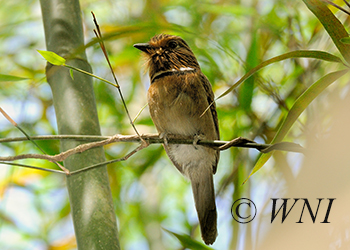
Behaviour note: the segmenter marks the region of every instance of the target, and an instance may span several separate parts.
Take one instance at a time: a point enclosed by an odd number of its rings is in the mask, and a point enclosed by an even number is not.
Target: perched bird
[[[214,103],[207,112],[203,113],[214,100],[214,95],[209,80],[202,72],[195,56],[188,45],[182,38],[173,35],[161,34],[155,36],[147,43],[134,44],[134,47],[144,52],[148,60],[148,67],[151,84],[148,91],[148,103],[151,117],[160,135],[164,136],[171,135],[192,136],[197,139],[218,140],[219,136],[218,118]],[[190,179],[203,240],[207,245],[213,243],[217,236],[217,217],[213,179],[213,175],[216,171],[219,158],[219,151],[208,147],[196,145],[172,144],[165,143],[164,147],[169,157],[178,170],[184,175]]]

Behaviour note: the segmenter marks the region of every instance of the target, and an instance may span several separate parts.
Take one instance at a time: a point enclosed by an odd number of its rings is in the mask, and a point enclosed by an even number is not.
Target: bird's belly
[[[202,146],[197,145],[197,146],[192,145],[176,144],[169,144],[167,152],[174,163],[178,166],[181,173],[187,177],[191,176],[196,175],[196,173],[200,174],[200,172],[205,170],[200,168],[208,168],[208,172],[213,172],[212,168],[216,163],[216,157],[214,153],[213,155],[213,150]]]

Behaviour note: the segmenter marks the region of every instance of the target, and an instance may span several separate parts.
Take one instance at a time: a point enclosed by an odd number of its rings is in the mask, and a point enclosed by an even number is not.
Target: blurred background
[[[214,177],[217,198],[219,235],[212,248],[217,249],[279,249],[280,244],[296,243],[291,249],[349,249],[350,212],[339,208],[349,207],[346,192],[349,163],[345,145],[341,146],[341,141],[346,141],[348,128],[346,114],[349,91],[348,82],[344,77],[329,87],[309,105],[284,139],[312,149],[321,146],[318,153],[305,160],[302,154],[276,152],[263,168],[242,185],[254,166],[260,154],[254,149],[232,148],[222,152],[217,173]],[[302,1],[272,0],[227,1],[163,0],[122,0],[108,1],[82,0],[81,5],[86,44],[94,38],[92,17],[89,12],[93,11],[106,38],[105,44],[132,117],[136,115],[145,104],[149,82],[142,54],[131,45],[140,42],[147,42],[154,34],[165,33],[179,35],[187,41],[197,58],[204,74],[209,78],[216,96],[224,92],[250,69],[269,58],[295,50],[321,50],[340,55],[320,23]],[[194,239],[201,241],[190,183],[179,174],[166,155],[161,145],[151,145],[124,162],[109,164],[108,169],[117,218],[122,249],[183,249],[179,241],[162,228],[176,233],[192,235]],[[0,81],[0,105],[29,135],[53,135],[58,133],[50,88],[45,79],[45,61],[36,50],[46,50],[44,34],[39,1],[24,0],[0,1],[0,74],[12,75],[29,78],[23,81]],[[76,249],[74,233],[64,176],[35,170],[0,165],[0,249],[18,249],[53,250]],[[290,59],[266,67],[229,94],[217,101],[221,140],[229,140],[241,136],[263,143],[270,143],[280,124],[297,98],[316,81],[328,73],[339,69],[339,64],[311,59]],[[94,86],[102,135],[134,134],[125,113],[116,89],[95,79]],[[271,225],[271,198],[308,198],[313,209],[317,207],[317,198],[325,198],[320,207],[320,216],[314,224],[305,209],[305,224],[294,224],[299,220],[302,204],[298,204],[296,215],[287,218],[294,228],[280,222],[280,217]],[[255,202],[258,212],[254,222],[240,225],[231,217],[231,207],[234,201],[245,196]],[[100,48],[96,44],[87,48],[88,60],[95,74],[112,81],[112,77]],[[0,156],[39,152],[29,142],[0,143]],[[131,143],[118,143],[105,147],[106,157],[110,159],[120,158],[138,145]],[[135,122],[140,133],[156,133],[147,107]],[[0,138],[23,136],[4,117],[0,116]],[[326,198],[335,198],[329,221],[336,214],[338,223],[322,224],[327,203]],[[59,153],[59,141],[39,141],[47,153],[54,154]],[[20,163],[55,169],[53,164],[42,161],[27,160]],[[332,7],[331,9],[345,26],[349,26],[349,16]],[[312,231],[323,239],[307,236]],[[277,238],[283,241],[270,246]],[[332,138],[345,139],[332,142]],[[334,1],[342,6],[343,1]],[[273,225],[279,224],[278,231]],[[312,244],[306,248],[305,242]]]

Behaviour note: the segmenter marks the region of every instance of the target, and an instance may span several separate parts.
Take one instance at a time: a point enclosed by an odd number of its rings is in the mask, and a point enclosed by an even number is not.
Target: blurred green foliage
[[[227,1],[182,1],[153,0],[107,1],[86,0],[81,2],[86,39],[88,59],[95,74],[108,80],[112,79],[106,62],[92,32],[94,28],[90,11],[94,12],[102,30],[109,55],[132,117],[146,104],[146,94],[149,83],[142,56],[132,45],[138,42],[146,42],[157,33],[169,33],[179,35],[186,40],[199,60],[202,70],[209,79],[217,96],[223,93],[247,72],[267,59],[296,50],[320,50],[341,56],[319,21],[302,1],[273,0]],[[160,145],[152,145],[125,161],[109,165],[108,170],[114,199],[122,249],[181,249],[181,245],[174,235],[187,234],[201,241],[189,183],[183,178],[171,164]],[[45,79],[45,62],[36,51],[45,49],[39,2],[28,0],[1,1],[0,16],[0,74],[28,78],[22,81],[0,80],[0,105],[29,135],[56,134],[57,130],[50,89]],[[2,165],[0,171],[0,249],[75,249],[74,233],[69,210],[69,204],[64,178],[60,175]],[[275,63],[261,70],[227,95],[217,101],[221,138],[226,141],[240,136],[267,143],[271,142],[283,120],[298,98],[314,83],[326,74],[344,68],[337,63],[303,58],[294,58]],[[217,195],[219,237],[212,248],[219,249],[247,249],[258,244],[264,228],[264,223],[256,223],[243,228],[232,220],[230,210],[233,200],[245,196],[258,198],[262,208],[271,194],[281,194],[289,188],[290,180],[297,178],[303,156],[293,153],[279,153],[269,160],[262,169],[242,186],[260,156],[255,150],[233,148],[222,153],[215,180]],[[325,112],[333,98],[339,98],[344,95],[347,88],[346,82],[338,81],[317,96],[293,125],[284,140],[304,144],[306,133],[312,129],[321,137],[331,125],[327,119],[321,124],[313,123],[314,118]],[[126,116],[116,89],[94,79],[96,101],[103,135],[124,134],[134,133]],[[34,146],[28,142],[0,144],[1,156],[37,152]],[[138,145],[130,143],[120,143],[105,147],[106,156],[109,160],[122,157]],[[135,122],[140,133],[154,133],[155,129],[146,108]],[[21,136],[20,132],[0,116],[0,138]],[[59,143],[54,141],[38,142],[49,154],[59,153]],[[26,164],[55,168],[53,164],[40,161],[26,160]],[[345,14],[332,9],[342,22],[348,25],[349,19]],[[173,235],[162,228],[178,233]]]

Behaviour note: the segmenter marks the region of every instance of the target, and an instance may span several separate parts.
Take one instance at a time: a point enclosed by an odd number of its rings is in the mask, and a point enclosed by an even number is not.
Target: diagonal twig
[[[0,164],[15,166],[17,166],[27,168],[39,170],[44,171],[56,173],[63,174],[67,174],[66,172],[59,170],[45,168],[33,166],[25,164],[16,163],[0,161]]]
[[[27,139],[31,141],[43,154],[46,154],[46,152],[33,140],[31,138],[14,120],[0,107],[0,111],[9,122],[15,127],[21,131],[21,133],[23,133]],[[64,167],[59,163],[56,161],[51,161],[55,164],[60,168],[67,174],[69,174],[69,170]]]
[[[350,15],[350,12],[346,10],[340,6],[336,4],[335,3],[328,0],[320,0],[331,5],[337,8],[347,14]],[[344,0],[344,1],[349,8],[350,6],[348,2]]]
[[[97,28],[93,30],[99,42],[100,46],[107,61],[108,65],[110,69],[120,96],[122,102],[126,113],[128,117],[129,121],[137,135],[140,137],[142,143],[145,143],[145,141],[142,141],[142,139],[132,120],[130,115],[125,101],[119,84],[116,76],[111,65],[103,40],[102,34],[98,25],[97,20],[93,12],[91,10],[91,13],[93,17],[93,21],[96,27]]]
[[[108,136],[88,135],[40,135],[38,136],[31,136],[30,139],[35,141],[38,140],[65,140],[84,141],[90,141],[90,142],[94,141],[98,141],[110,138],[112,136]],[[27,141],[29,139],[26,137],[10,137],[6,138],[0,138],[0,143],[15,142],[23,141]]]
[[[117,134],[106,139],[99,141],[82,144],[76,147],[55,155],[35,154],[25,154],[14,156],[8,156],[4,157],[0,156],[0,161],[12,161],[31,158],[47,160],[52,162],[63,161],[70,156],[79,153],[81,153],[90,149],[103,146],[117,142],[139,142],[146,141],[146,143],[142,143],[137,151],[138,151],[146,147],[150,144],[159,143],[164,143],[164,139],[155,134],[147,135],[142,135],[141,139],[136,135],[121,135]],[[306,153],[305,149],[299,145],[294,143],[288,143],[284,142],[276,144],[259,144],[249,139],[238,137],[229,142],[216,140],[201,140],[197,142],[197,144],[218,149],[219,150],[225,150],[232,147],[254,148],[264,153],[274,150],[279,150],[293,152]],[[169,144],[193,144],[194,138],[190,137],[184,137],[173,135],[168,135],[167,139]]]
[[[108,161],[100,163],[93,165],[77,170],[70,173],[70,175],[72,175],[85,171],[95,168],[103,166],[109,164],[122,161],[126,161],[128,159],[137,152],[144,148],[148,146],[147,144],[142,144],[135,149],[129,153],[125,156],[121,158],[115,159]]]
[[[26,154],[14,156],[0,157],[0,164],[3,164],[24,167],[58,173],[64,173],[67,175],[71,175],[75,174],[115,162],[125,161],[137,152],[151,144],[160,143],[164,143],[164,139],[160,138],[158,134],[154,134],[142,135],[141,138],[137,135],[117,135],[119,134],[103,139],[106,137],[97,138],[93,135],[92,139],[96,140],[101,139],[99,141],[78,145],[78,146],[56,155]],[[111,160],[86,167],[82,169],[71,172],[66,172],[38,167],[15,163],[8,162],[17,160],[30,158],[47,160],[51,162],[63,161],[68,157],[74,154],[80,153],[93,148],[110,144],[116,142],[140,142],[142,144],[122,158]],[[277,143],[272,145],[268,144],[259,144],[249,139],[238,137],[228,142],[226,141],[220,141],[200,140],[196,144],[214,148],[218,150],[225,150],[232,147],[254,148],[263,153],[267,153],[273,150],[279,150],[293,152],[303,153],[308,152],[298,144],[285,142]],[[193,144],[195,139],[190,137],[183,137],[175,135],[168,135],[167,140],[169,144]],[[76,140],[76,137],[72,138],[69,136],[62,136]],[[34,138],[43,139],[40,135]],[[53,139],[46,136],[45,139]],[[22,140],[29,139],[21,137]],[[146,141],[146,144],[141,142]]]
[[[345,0],[342,1],[350,8],[350,4]]]

